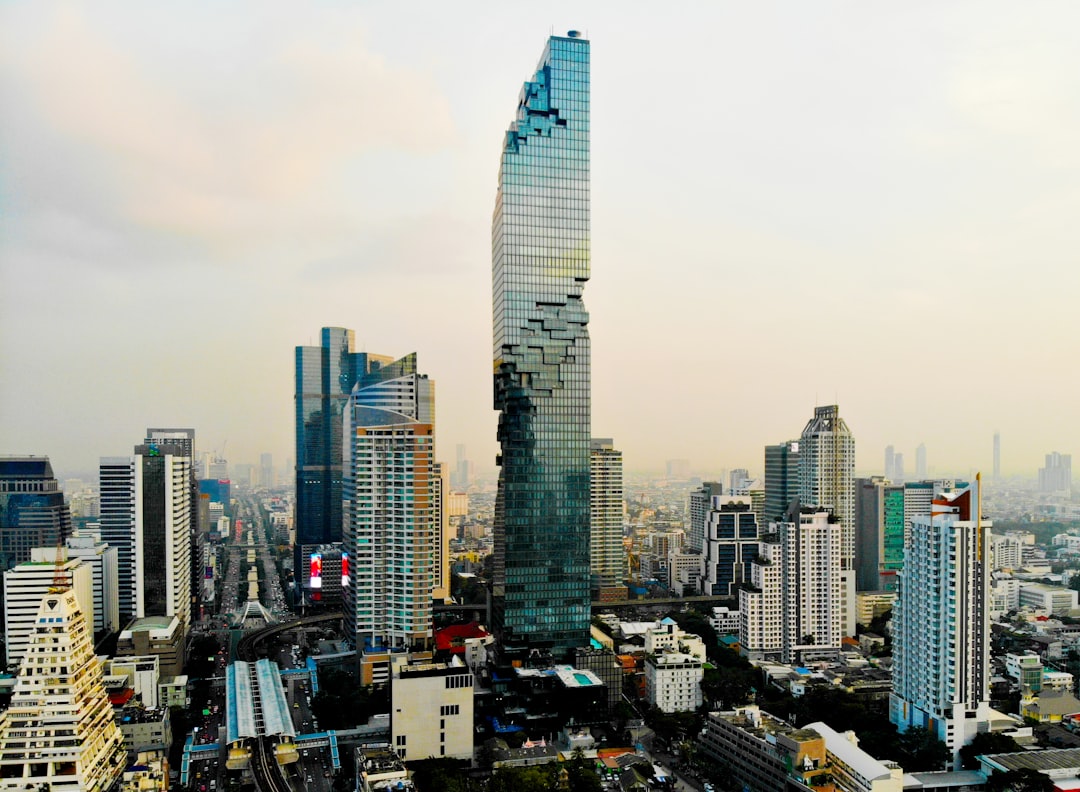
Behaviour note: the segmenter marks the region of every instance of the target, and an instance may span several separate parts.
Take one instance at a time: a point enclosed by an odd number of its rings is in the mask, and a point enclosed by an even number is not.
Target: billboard
[[[343,551],[341,554],[341,583],[342,587],[347,587],[349,584],[349,558],[348,553]]]
[[[310,588],[315,589],[321,588],[322,565],[322,557],[321,553],[314,553],[310,555],[309,578],[309,584]]]

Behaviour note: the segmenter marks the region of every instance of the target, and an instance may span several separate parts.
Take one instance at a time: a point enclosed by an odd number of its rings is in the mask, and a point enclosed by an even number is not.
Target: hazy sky
[[[502,137],[549,34],[579,28],[592,40],[592,279],[584,292],[593,343],[593,435],[614,437],[630,469],[660,468],[666,458],[688,458],[702,473],[740,466],[761,473],[763,445],[797,436],[816,404],[838,403],[856,438],[860,471],[881,470],[884,445],[893,443],[913,472],[915,445],[925,441],[932,472],[990,470],[992,434],[1001,430],[1004,472],[1033,475],[1047,451],[1080,452],[1080,47],[1080,4],[1073,2],[293,3],[6,2],[0,16],[0,453],[47,453],[60,471],[94,470],[99,456],[129,453],[147,426],[194,426],[199,446],[245,463],[270,450],[279,466],[293,453],[293,350],[329,324],[354,328],[365,350],[396,355],[417,351],[421,369],[436,380],[439,454],[448,461],[462,442],[477,465],[491,467],[496,449],[491,377],[490,224]]]

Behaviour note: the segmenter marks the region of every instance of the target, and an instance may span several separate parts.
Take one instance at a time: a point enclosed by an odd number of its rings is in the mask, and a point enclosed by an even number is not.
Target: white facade
[[[416,355],[409,355],[368,374],[354,386],[346,413],[345,505],[344,547],[348,560],[349,576],[344,576],[345,632],[358,648],[407,648],[429,644],[432,634],[432,592],[436,583],[437,546],[441,531],[439,487],[435,458],[434,382],[416,372]]]
[[[471,759],[473,754],[473,721],[474,677],[469,668],[456,659],[452,664],[425,662],[409,662],[405,656],[394,661],[391,671],[391,747],[403,761],[437,758]]]
[[[1071,589],[1043,584],[1020,581],[1018,588],[1019,607],[1031,607],[1054,615],[1065,616],[1078,607],[1078,591]]]
[[[750,588],[742,588],[739,593],[741,621],[739,639],[743,654],[752,660],[779,659],[783,640],[782,632],[784,607],[782,592],[782,579],[784,572],[782,544],[762,541],[759,545],[758,557],[752,562],[750,572]]]
[[[648,654],[658,654],[666,652],[677,652],[691,655],[702,661],[706,660],[706,650],[703,640],[697,635],[684,632],[673,620],[666,618],[658,626],[648,629],[644,635],[645,642],[644,649]]]
[[[146,709],[157,709],[159,705],[159,684],[160,680],[159,659],[156,655],[138,656],[119,657],[106,661],[104,673],[108,676],[125,677],[127,686],[139,697],[142,704]]]
[[[116,548],[107,545],[91,536],[72,536],[66,540],[66,553],[69,558],[79,559],[91,568],[93,581],[93,613],[95,633],[105,632],[112,633],[120,631],[118,552]]]
[[[32,636],[15,686],[9,708],[0,716],[0,792],[20,792],[47,789],[53,792],[107,792],[121,776],[127,763],[122,738],[102,682],[101,667],[93,652],[92,633],[85,607],[72,590],[54,590],[40,598],[32,627]],[[89,588],[89,569],[84,568]]]
[[[930,728],[948,747],[958,763],[959,751],[990,718],[988,699],[989,632],[987,588],[990,522],[980,519],[977,486],[935,499],[932,516],[913,519],[912,540],[908,547],[892,622],[894,640],[893,691],[890,698],[890,719],[903,732],[912,727]]]
[[[712,614],[709,618],[710,624],[719,636],[734,635],[738,635],[741,622],[741,615],[738,610],[732,611],[726,607],[713,607]]]
[[[779,658],[788,663],[835,658],[840,652],[846,613],[854,614],[854,593],[849,590],[853,577],[840,567],[843,545],[842,527],[828,512],[804,509],[797,523],[776,523],[769,540],[760,542],[758,557],[751,565],[751,590],[740,590],[740,610],[744,616],[740,639],[745,654],[755,660]]]
[[[55,586],[55,582],[58,578],[64,587],[70,587],[84,613],[90,614],[94,600],[92,570],[77,559],[64,560],[58,568],[55,562],[56,550],[52,550],[50,558],[42,559],[42,549],[32,549],[31,554],[33,560],[3,572],[4,598],[4,621],[6,640],[6,662],[9,667],[21,663],[35,633],[35,626],[42,600]]]
[[[590,535],[592,588],[596,590],[623,585],[628,575],[628,557],[623,545],[624,501],[623,468],[622,452],[615,449],[611,438],[592,438],[590,444]]]
[[[1007,535],[1001,536],[992,534],[991,541],[991,569],[1007,569],[1011,570],[1018,569],[1023,565],[1023,544],[1017,537]]]
[[[646,697],[650,704],[667,713],[696,710],[703,702],[701,683],[703,676],[703,662],[698,658],[688,654],[668,652],[663,654],[647,656],[645,664]]]

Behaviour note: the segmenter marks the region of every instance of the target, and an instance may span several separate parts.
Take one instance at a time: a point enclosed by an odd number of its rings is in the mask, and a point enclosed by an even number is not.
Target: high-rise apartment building
[[[590,523],[590,346],[582,290],[590,275],[589,192],[589,42],[573,30],[566,36],[550,36],[533,77],[523,85],[516,115],[503,140],[498,189],[492,223],[495,408],[499,413],[500,470],[494,528],[493,628],[505,646],[548,648],[561,655],[588,643],[589,621]]]
[[[435,471],[434,382],[418,372],[415,353],[359,376],[350,395],[345,414],[346,447],[344,492],[345,532],[342,570],[346,634],[360,650],[428,647],[432,634],[432,592],[435,581],[437,544],[440,530],[439,501],[441,482]]]
[[[119,590],[118,599],[121,622],[148,616],[177,616],[186,632],[191,622],[192,562],[192,537],[195,509],[193,497],[192,459],[189,443],[151,442],[135,447],[133,457],[107,457],[101,459],[99,468],[101,500],[101,539],[117,550]]]
[[[20,792],[47,789],[53,792],[107,792],[119,781],[127,762],[123,739],[102,681],[101,666],[94,652],[92,631],[86,614],[88,605],[78,600],[74,592],[59,587],[41,597],[22,667],[16,680],[10,706],[0,715],[0,792]]]
[[[622,451],[615,449],[612,438],[592,438],[590,450],[590,500],[591,564],[592,588],[599,593],[601,599],[613,589],[619,589],[624,599],[628,559],[623,544],[624,491]]]
[[[689,495],[688,514],[685,548],[689,553],[701,554],[704,547],[706,521],[712,508],[713,498],[723,494],[723,485],[719,482],[703,482],[701,486],[692,490]]]
[[[839,568],[842,549],[842,524],[825,508],[817,510],[804,507],[798,513],[791,509],[787,520],[770,525],[770,533],[760,541],[757,554],[750,564],[750,587],[739,590],[741,619],[740,638],[743,653],[754,660],[777,659],[790,663],[836,658],[845,631],[842,607],[847,575]]]
[[[1071,494],[1072,481],[1071,462],[1071,455],[1053,452],[1045,456],[1045,466],[1038,471],[1038,482],[1040,492],[1049,493],[1059,493],[1067,496]]]
[[[885,447],[884,460],[884,477],[890,481],[895,481],[895,461],[896,453],[893,445],[889,445]]]
[[[736,597],[739,584],[749,581],[750,564],[758,553],[758,525],[749,496],[726,496],[718,495],[713,497],[705,519],[705,541],[701,559],[703,565],[700,589],[703,594],[724,597]]]
[[[354,331],[338,327],[326,327],[321,330],[320,346],[297,346],[295,354],[295,374],[296,484],[294,568],[299,571],[319,545],[342,542],[343,520],[342,502],[343,466],[343,420],[351,392],[358,379],[392,359],[354,351],[355,343]]]
[[[799,498],[799,458],[800,454],[798,441],[790,441],[765,447],[765,468],[764,523],[781,520],[792,502]]]
[[[959,751],[977,732],[985,730],[991,715],[989,707],[989,621],[987,617],[991,521],[982,520],[977,478],[974,487],[933,498],[931,515],[915,517],[893,615],[893,691],[890,698],[890,720],[903,732],[912,727],[927,728],[949,748],[959,768]]]
[[[0,572],[29,560],[32,547],[55,546],[71,533],[71,515],[47,456],[2,456],[0,460]]]
[[[802,504],[829,508],[840,522],[843,538],[843,569],[852,569],[854,554],[854,479],[855,445],[853,436],[839,413],[838,405],[815,407],[815,415],[807,424],[801,436],[799,448],[799,496]]]

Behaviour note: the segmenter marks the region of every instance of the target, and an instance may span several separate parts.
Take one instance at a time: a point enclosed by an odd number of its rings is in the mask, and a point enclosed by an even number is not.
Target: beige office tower
[[[627,596],[625,581],[628,575],[628,559],[623,544],[624,500],[623,467],[622,452],[614,448],[612,438],[592,438],[590,445],[590,508],[591,588],[597,599],[604,601],[623,599]]]
[[[15,685],[10,707],[0,716],[0,792],[48,789],[52,792],[102,792],[111,788],[123,772],[126,761],[123,740],[102,682],[102,670],[93,650],[90,621],[72,590],[51,591],[42,598],[30,645]]]

